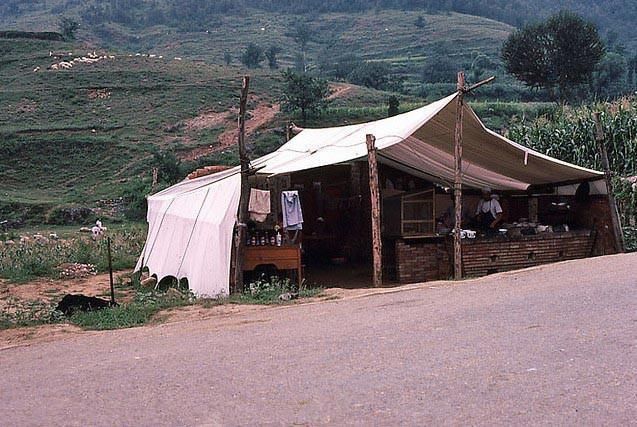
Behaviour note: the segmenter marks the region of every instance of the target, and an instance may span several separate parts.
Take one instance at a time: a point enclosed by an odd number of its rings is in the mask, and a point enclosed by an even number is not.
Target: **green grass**
[[[0,245],[0,278],[16,282],[24,282],[40,277],[60,278],[58,267],[65,263],[93,264],[98,272],[108,271],[107,245],[106,238],[96,241],[87,236],[75,237],[47,243],[40,243],[32,242],[25,244],[16,244],[12,246]],[[112,240],[112,254],[113,270],[119,270],[133,268],[145,242],[145,227],[133,226],[110,231],[109,235]]]

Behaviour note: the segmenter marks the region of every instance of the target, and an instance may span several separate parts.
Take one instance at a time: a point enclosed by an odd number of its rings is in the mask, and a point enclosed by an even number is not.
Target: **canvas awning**
[[[253,162],[263,174],[282,174],[365,158],[367,154],[366,133],[375,135],[380,160],[410,168],[428,175],[443,182],[452,183],[454,178],[454,137],[457,103],[457,93],[448,97],[418,109],[386,119],[355,125],[318,129],[306,129],[275,152],[275,156]],[[463,127],[463,184],[477,188],[487,185],[498,190],[525,190],[531,185],[536,185],[594,179],[603,177],[601,173],[557,160],[515,143],[486,128],[470,107],[465,104]]]

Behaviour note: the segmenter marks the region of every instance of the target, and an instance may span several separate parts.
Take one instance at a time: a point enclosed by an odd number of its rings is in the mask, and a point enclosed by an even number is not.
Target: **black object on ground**
[[[95,297],[91,297],[80,294],[66,294],[63,298],[57,305],[56,310],[60,311],[67,316],[70,316],[79,311],[93,311],[111,307],[118,305],[115,302],[109,301]]]

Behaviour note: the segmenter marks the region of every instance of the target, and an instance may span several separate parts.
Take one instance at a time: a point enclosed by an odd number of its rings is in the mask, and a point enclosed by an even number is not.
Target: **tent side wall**
[[[240,195],[240,174],[230,174],[222,179],[194,189],[188,188],[182,192],[174,191],[169,196],[165,194],[149,198],[149,231],[147,241],[137,266],[137,270],[145,267],[160,280],[165,277],[187,278],[191,292],[199,296],[215,297],[229,292],[232,239]]]

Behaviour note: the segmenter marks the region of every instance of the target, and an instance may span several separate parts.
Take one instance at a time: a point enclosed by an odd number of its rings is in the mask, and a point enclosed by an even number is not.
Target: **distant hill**
[[[360,12],[390,10],[405,10],[418,11],[429,14],[455,12],[493,19],[515,26],[543,18],[562,9],[568,9],[581,14],[596,23],[604,33],[612,30],[619,35],[621,40],[633,49],[637,44],[637,29],[633,24],[637,19],[637,2],[630,0],[376,0],[372,1],[366,0],[218,0],[212,1],[190,0],[171,1],[163,0],[101,0],[97,1],[57,0],[34,0],[27,2],[20,0],[4,0],[0,7],[0,23],[4,26],[10,25],[18,28],[44,15],[74,14],[90,25],[114,23],[136,28],[161,25],[189,30],[196,30],[210,25],[223,16],[244,17],[258,11],[305,18],[327,13]]]

